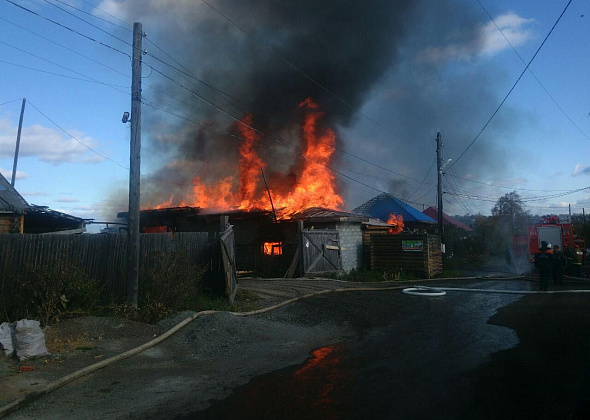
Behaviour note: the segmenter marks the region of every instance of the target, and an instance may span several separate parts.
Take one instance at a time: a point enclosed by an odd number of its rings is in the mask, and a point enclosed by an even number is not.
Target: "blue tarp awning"
[[[374,218],[377,218],[383,221],[387,221],[391,214],[401,215],[405,223],[410,222],[420,222],[424,223],[435,224],[435,220],[400,200],[389,194],[383,193],[353,210],[354,213]]]

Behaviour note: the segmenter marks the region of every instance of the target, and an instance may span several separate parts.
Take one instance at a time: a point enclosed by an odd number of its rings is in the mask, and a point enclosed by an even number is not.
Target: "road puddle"
[[[347,353],[343,342],[313,350],[310,357],[303,365],[287,368],[253,379],[246,385],[239,388],[227,399],[214,402],[209,409],[183,417],[183,419],[212,419],[239,418],[244,420],[253,419],[323,419],[327,420],[343,418],[347,410],[348,400],[345,396],[351,385],[350,366],[342,362]]]

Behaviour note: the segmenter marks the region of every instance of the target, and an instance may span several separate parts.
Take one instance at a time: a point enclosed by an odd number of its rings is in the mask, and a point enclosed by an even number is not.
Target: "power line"
[[[528,70],[529,72],[549,97],[552,101],[563,114],[574,126],[586,139],[590,140],[590,138],[570,117],[545,87],[530,68]],[[522,57],[508,39],[484,6],[480,0],[476,0],[491,21],[500,33],[523,64],[527,64]]]
[[[131,60],[131,58],[129,54],[122,51],[114,47],[97,40],[76,30],[69,27],[56,21],[46,17],[40,14],[25,7],[15,3],[11,0],[3,0],[27,12],[37,16],[43,19],[56,25],[72,32],[89,40],[99,44],[103,46],[126,56]]]
[[[470,182],[475,183],[489,187],[492,187],[506,189],[519,191],[540,192],[560,192],[569,191],[571,190],[553,189],[533,189],[519,188],[511,186],[503,186],[484,182],[470,179],[459,176],[453,174],[449,174],[449,176]]]
[[[0,20],[4,21],[23,30],[43,39],[46,41],[58,46],[64,49],[84,58],[97,64],[114,72],[124,76],[128,78],[132,77],[118,70],[103,63],[98,60],[94,59],[72,49],[62,44],[52,40],[40,34],[25,27],[15,23],[0,16]]]
[[[123,86],[111,85],[88,76],[64,66],[30,52],[22,49],[6,42],[0,41],[0,44],[2,44],[15,49],[21,52],[32,56],[36,58],[58,67],[66,70],[83,77],[87,79],[77,79],[83,81],[92,82],[99,84],[112,87],[121,87],[126,88]],[[2,60],[5,63],[27,68],[41,72],[48,73],[64,77],[68,77],[66,76],[42,70],[36,69],[22,65],[17,64]],[[77,78],[72,77],[68,78],[75,79]]]
[[[506,101],[521,79],[545,43],[568,8],[572,1],[573,0],[569,0],[569,1],[554,24],[551,29],[526,66],[518,78],[504,98],[480,131],[477,135],[468,146],[454,162],[449,166],[451,167],[455,165],[465,154],[477,140],[490,123],[495,116]]]
[[[126,166],[102,154],[93,148],[81,141],[76,137],[67,132],[65,129],[43,112],[37,107],[29,100],[27,102],[34,108],[44,117],[54,125],[62,132],[66,135],[74,140],[95,154],[101,157],[106,160],[110,161],[121,168],[127,171],[130,169]],[[142,177],[163,183],[174,185],[182,186],[185,184],[177,183],[173,183],[169,181],[146,175],[142,175]]]
[[[132,28],[133,25],[130,23],[123,20],[122,20],[116,16],[109,13],[104,10],[97,7],[93,4],[85,0],[81,0],[81,1],[97,10],[98,10],[107,15],[124,24]],[[131,32],[133,31],[131,30],[130,30]]]
[[[125,86],[116,85],[110,84],[96,80],[80,78],[52,72],[39,69],[19,64],[3,60],[0,60],[0,63],[2,63],[30,70],[42,73],[56,76],[70,79],[75,80],[98,84],[110,87],[121,92],[128,94],[128,92],[116,88],[125,88]]]
[[[0,107],[1,106],[11,103],[18,101],[22,101],[22,98],[16,98],[18,99],[11,100],[6,102],[0,103]]]
[[[128,169],[114,160],[104,155],[97,151],[66,131],[66,130],[44,113],[36,106],[29,100],[27,102],[43,116],[59,129],[61,131],[69,137],[73,139],[80,144],[97,155],[101,157],[114,163],[124,169]]]
[[[45,2],[60,10],[69,15],[81,21],[102,32],[118,40],[128,46],[132,46],[129,42],[122,39],[114,35],[94,24],[76,15],[53,3],[52,3],[48,0],[42,0]],[[58,1],[60,0],[55,0]]]
[[[97,19],[114,26],[129,32],[132,32],[132,29],[116,24],[108,20],[102,18],[91,13],[87,12],[68,3],[61,0],[53,0],[63,5],[73,9]],[[93,5],[85,1],[84,2],[88,4],[89,4],[94,8],[103,12],[107,13],[97,8]]]
[[[406,203],[409,202],[410,198],[421,188],[424,183],[426,179],[430,173],[433,167],[436,162],[436,157],[435,157],[428,170],[426,174],[420,183],[420,184],[416,189],[411,195],[407,197],[406,202]]]

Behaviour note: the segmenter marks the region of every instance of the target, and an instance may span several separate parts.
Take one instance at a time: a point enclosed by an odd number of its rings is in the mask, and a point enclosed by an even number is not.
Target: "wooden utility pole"
[[[437,155],[437,171],[438,175],[437,192],[438,206],[437,220],[438,232],[440,236],[441,243],[441,247],[444,253],[443,221],[443,210],[442,187],[442,159],[441,157],[442,141],[440,132],[437,132],[436,143],[437,141],[437,147],[436,151]]]
[[[26,102],[26,98],[23,98],[20,116],[18,129],[16,143],[15,153],[13,167],[11,185],[14,188],[17,169],[17,165],[20,145],[20,139],[21,135],[23,118]]]
[[[127,259],[127,294],[126,299],[127,303],[136,306],[138,305],[138,289],[140,242],[140,180],[141,134],[141,105],[142,43],[143,32],[141,23],[135,21],[133,31],[132,79],[131,94],[132,101],[131,109],[130,158],[129,193],[128,230]]]

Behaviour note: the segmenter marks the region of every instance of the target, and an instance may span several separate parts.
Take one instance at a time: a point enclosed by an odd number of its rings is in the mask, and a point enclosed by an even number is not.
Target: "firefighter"
[[[552,265],[553,283],[555,284],[564,285],[564,274],[566,267],[566,261],[563,253],[559,251],[559,245],[553,245],[553,267]]]
[[[553,259],[552,251],[549,245],[546,241],[542,241],[541,246],[538,251],[535,255],[534,260],[535,267],[538,269],[540,278],[540,290],[544,291],[548,290],[549,277],[550,277],[552,273]]]

